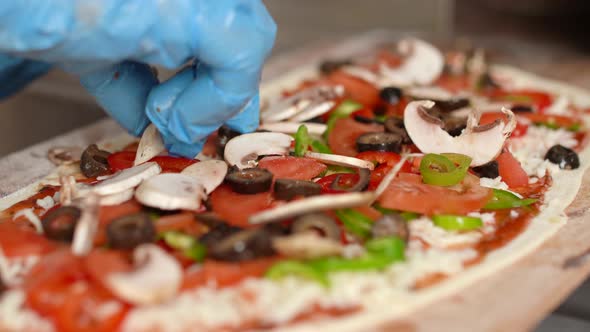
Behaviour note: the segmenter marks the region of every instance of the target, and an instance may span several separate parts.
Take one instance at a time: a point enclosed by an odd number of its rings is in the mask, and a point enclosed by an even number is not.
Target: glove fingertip
[[[243,133],[247,133],[255,131],[259,127],[260,119],[260,102],[258,92],[244,107],[237,115],[227,121],[225,124],[227,126],[233,130]]]
[[[188,144],[180,141],[174,140],[176,141],[166,144],[167,149],[170,154],[177,155],[189,158],[195,158],[198,154],[204,148],[205,141],[199,141],[194,143]]]

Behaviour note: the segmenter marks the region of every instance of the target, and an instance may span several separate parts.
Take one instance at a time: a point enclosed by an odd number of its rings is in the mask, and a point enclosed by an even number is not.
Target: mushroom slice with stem
[[[144,244],[139,246],[134,250],[133,255],[135,269],[127,272],[120,272],[109,275],[106,284],[109,289],[116,295],[127,302],[137,305],[150,305],[164,302],[170,299],[176,295],[180,287],[182,280],[182,269],[179,263],[171,256],[158,246],[153,244]]]
[[[426,87],[412,87],[403,91],[416,100],[431,100],[435,102],[437,107],[443,112],[450,112],[470,106],[470,100],[467,94],[453,94],[446,90],[436,86],[428,86]]]
[[[137,186],[144,180],[161,173],[161,167],[156,162],[147,162],[142,164],[123,170],[111,177],[96,185],[92,189],[92,191],[100,195],[108,195],[121,192]]]
[[[144,181],[135,191],[135,198],[144,205],[164,210],[175,210],[179,209],[190,210],[196,210],[200,208],[202,200],[206,199],[205,188],[198,180],[191,176],[185,174],[175,173],[167,173],[152,177]]]
[[[368,205],[376,198],[374,192],[356,192],[333,195],[314,196],[307,198],[294,201],[284,204],[272,209],[262,211],[251,216],[248,221],[252,224],[259,224],[280,221],[303,214],[331,209],[347,208]]]
[[[270,155],[284,155],[288,154],[291,144],[294,139],[290,136],[282,133],[264,132],[258,132],[256,133],[246,134],[235,137],[228,142],[225,147],[224,157],[227,163],[231,166],[235,166],[240,169],[254,167],[259,156]]]
[[[228,170],[228,166],[224,161],[218,160],[207,160],[196,163],[185,168],[181,173],[192,177],[198,180],[203,186],[207,194],[209,194],[219,186],[223,182]]]
[[[402,40],[398,44],[398,50],[405,58],[404,62],[398,67],[394,68],[389,68],[383,64],[380,68],[381,79],[380,86],[386,86],[392,85],[397,86],[428,85],[435,81],[441,74],[444,68],[444,57],[440,51],[434,46],[424,41],[412,38]]]
[[[314,159],[329,165],[333,165],[349,167],[362,168],[366,168],[373,171],[375,165],[371,162],[357,158],[339,155],[333,154],[329,154],[313,152],[306,152],[304,156],[308,158]]]
[[[150,124],[144,131],[140,140],[136,154],[135,158],[134,165],[138,165],[148,161],[166,150],[163,140],[158,130],[154,124]]]
[[[275,104],[270,106],[262,115],[262,122],[276,122],[291,119],[294,121],[304,121],[321,115],[327,112],[333,107],[335,103],[334,99],[341,97],[344,93],[344,88],[339,85],[334,86],[330,85],[318,85],[301,91],[285,99],[280,100]]]
[[[58,166],[61,165],[71,164],[80,161],[83,150],[82,148],[75,146],[71,146],[69,147],[57,147],[51,148],[48,152],[48,158],[53,164]]]
[[[477,166],[482,165],[494,159],[500,152],[506,140],[515,128],[516,121],[513,113],[507,109],[502,109],[503,113],[507,115],[508,119],[507,124],[499,120],[491,124],[479,126],[479,115],[474,112],[470,113],[467,123],[467,127],[461,135],[454,137],[441,128],[442,122],[438,119],[433,117],[425,110],[435,106],[433,101],[415,101],[408,104],[405,110],[404,123],[409,136],[417,147],[424,153],[458,153],[466,155],[472,158],[471,166]]]
[[[288,134],[295,134],[300,126],[304,125],[307,127],[309,134],[318,136],[323,134],[327,130],[327,125],[319,123],[313,123],[291,122],[278,122],[274,123],[266,123],[261,125],[258,129],[266,130]]]

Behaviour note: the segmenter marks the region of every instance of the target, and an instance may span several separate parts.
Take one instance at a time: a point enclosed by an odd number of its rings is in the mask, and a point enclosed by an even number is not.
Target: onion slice
[[[249,219],[250,224],[261,224],[279,221],[307,213],[321,211],[331,209],[349,208],[354,207],[368,205],[375,199],[375,193],[371,192],[350,193],[330,195],[314,196],[307,198],[290,202],[272,209],[266,210],[253,215]]]
[[[366,168],[370,170],[374,170],[374,165],[372,162],[364,160],[357,158],[340,155],[333,154],[329,154],[314,152],[305,152],[305,157],[317,160],[322,162],[326,164],[342,166],[347,167],[362,168]]]
[[[268,123],[262,124],[259,128],[263,130],[268,130],[274,132],[278,132],[288,134],[295,134],[300,126],[304,124],[307,128],[310,135],[321,135],[327,130],[327,125],[319,123],[312,123],[290,122],[277,122],[275,123]]]

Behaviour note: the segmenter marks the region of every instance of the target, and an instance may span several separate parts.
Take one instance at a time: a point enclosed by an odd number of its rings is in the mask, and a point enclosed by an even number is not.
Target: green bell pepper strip
[[[294,276],[318,282],[320,284],[325,287],[329,287],[329,280],[326,274],[318,270],[311,265],[305,263],[305,262],[286,260],[288,261],[282,261],[275,264],[265,273],[265,277],[274,280],[279,280],[289,276]]]
[[[332,154],[333,153],[329,146],[318,140],[312,140],[310,143],[310,145],[313,151],[316,152],[328,154]]]
[[[187,234],[181,232],[175,231],[168,231],[160,234],[160,238],[170,247],[183,253],[187,257],[195,261],[201,261],[205,258],[206,254],[206,247],[202,244],[198,242],[195,238]]]
[[[370,255],[384,258],[391,261],[399,261],[404,260],[405,256],[405,245],[404,241],[400,238],[396,236],[387,237],[368,240],[365,244],[365,248]]]
[[[434,224],[439,227],[449,231],[465,231],[477,229],[483,226],[483,222],[480,218],[467,216],[447,215],[434,215],[432,218]]]
[[[522,199],[517,196],[509,191],[497,189],[493,189],[493,196],[491,200],[484,206],[484,209],[489,210],[493,210],[514,208],[527,206],[536,203],[537,199],[528,198],[526,199]]]
[[[338,209],[340,210],[335,210],[335,214],[342,223],[347,231],[352,234],[357,236],[362,239],[368,238],[370,234],[373,222],[370,218],[363,214],[355,210],[351,209]]]
[[[471,158],[467,156],[458,154],[446,153],[448,154],[427,154],[422,158],[419,169],[424,183],[439,186],[451,186],[460,183],[466,175],[471,162]]]
[[[402,218],[406,221],[410,221],[416,219],[420,217],[420,214],[414,212],[404,211],[400,211],[386,208],[376,203],[373,206],[376,210],[383,214],[386,214],[399,213]]]
[[[304,125],[300,125],[295,135],[294,154],[298,157],[303,157],[308,150],[308,149],[311,139],[310,139],[307,127]]]
[[[324,138],[327,138],[334,126],[337,120],[347,117],[353,113],[363,108],[363,105],[357,102],[350,100],[343,100],[338,106],[331,114],[327,122],[326,121],[327,128],[324,134]]]

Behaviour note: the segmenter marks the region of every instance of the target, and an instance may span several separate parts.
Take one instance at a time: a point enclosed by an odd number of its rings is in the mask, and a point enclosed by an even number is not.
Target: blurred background
[[[590,43],[588,24],[590,17],[590,1],[586,0],[369,0],[361,1],[343,0],[264,0],[277,23],[279,30],[273,57],[277,57],[290,51],[316,44],[331,43],[369,30],[384,29],[422,34],[443,45],[469,42],[489,49],[493,61],[507,63],[551,77],[564,80],[590,90]],[[14,97],[0,102],[0,157],[73,129],[92,123],[105,116],[88,95],[78,86],[77,80],[55,70]],[[538,331],[590,331],[590,286],[584,285],[571,298],[539,326]]]

